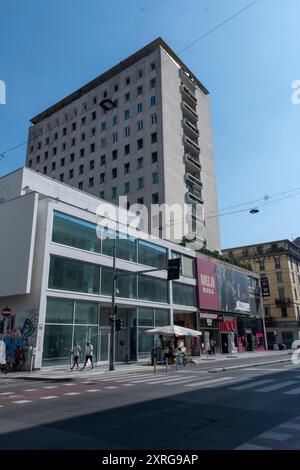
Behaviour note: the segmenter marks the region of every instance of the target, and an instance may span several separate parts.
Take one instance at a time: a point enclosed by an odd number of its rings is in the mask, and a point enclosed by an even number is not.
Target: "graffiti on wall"
[[[4,341],[6,345],[6,360],[12,364],[22,364],[22,368],[28,366],[29,357],[29,353],[32,348],[36,346],[37,333],[38,329],[38,325],[39,309],[37,305],[28,309],[16,319],[12,314],[7,320],[5,336],[4,337]]]

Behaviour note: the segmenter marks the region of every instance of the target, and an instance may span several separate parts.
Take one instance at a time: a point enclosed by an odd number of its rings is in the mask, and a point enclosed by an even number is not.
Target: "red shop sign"
[[[237,331],[237,327],[236,320],[232,319],[234,320],[227,320],[220,322],[220,331],[223,332],[235,332]]]
[[[6,307],[4,309],[3,307],[2,313],[1,311],[3,317],[7,317],[11,315],[11,313],[12,313],[10,308]]]

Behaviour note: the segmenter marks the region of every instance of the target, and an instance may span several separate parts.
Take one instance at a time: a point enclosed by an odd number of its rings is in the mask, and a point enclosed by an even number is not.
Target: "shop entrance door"
[[[221,341],[222,353],[224,354],[228,354],[229,352],[228,336],[227,333],[222,333],[221,336]]]
[[[117,318],[122,319],[122,328],[120,331],[116,331],[115,342],[115,358],[116,362],[127,362],[133,360],[134,362],[137,358],[136,343],[137,339],[136,316],[136,309],[127,308],[119,307],[118,309]]]
[[[252,351],[253,349],[252,339],[252,335],[251,333],[247,333],[246,336],[246,351]]]

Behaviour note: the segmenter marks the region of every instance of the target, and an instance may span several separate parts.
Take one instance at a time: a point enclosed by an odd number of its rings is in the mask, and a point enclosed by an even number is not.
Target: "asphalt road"
[[[166,373],[160,370],[156,375],[149,371],[117,372],[96,377],[92,371],[74,372],[75,381],[69,382],[41,382],[9,379],[7,375],[0,385],[0,449],[116,449],[120,450],[181,449],[300,449],[300,368],[290,362],[210,374],[203,364],[189,366],[179,372],[173,371]]]

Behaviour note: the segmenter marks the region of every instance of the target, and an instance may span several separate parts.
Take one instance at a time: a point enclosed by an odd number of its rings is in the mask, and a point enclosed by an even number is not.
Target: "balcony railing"
[[[189,173],[186,173],[185,177],[186,181],[200,188],[202,188],[202,183],[200,179],[196,177]]]
[[[187,199],[191,201],[192,202],[196,203],[203,204],[203,200],[201,194],[197,195],[191,192],[188,192],[187,195]]]
[[[194,118],[194,119],[198,120],[198,114],[193,110],[191,106],[190,106],[185,102],[183,102],[181,103],[183,111]]]
[[[182,84],[180,88],[183,94],[187,95],[192,101],[193,102],[195,103],[193,104],[197,104],[197,100],[196,96],[192,93],[186,85]]]
[[[198,128],[194,125],[193,126],[192,122],[185,118],[184,118],[183,122],[186,128],[188,128],[191,132],[192,130],[192,133],[198,137],[199,136],[199,132]]]
[[[198,144],[193,140],[190,138],[186,136],[184,136],[185,145],[186,143],[189,146],[199,154],[200,154],[200,148]]]
[[[201,171],[201,167],[202,168],[200,163],[199,160],[198,160],[189,154],[187,153],[185,153],[184,158],[187,165],[188,166],[192,165],[190,166],[194,169],[192,170],[197,170]]]

